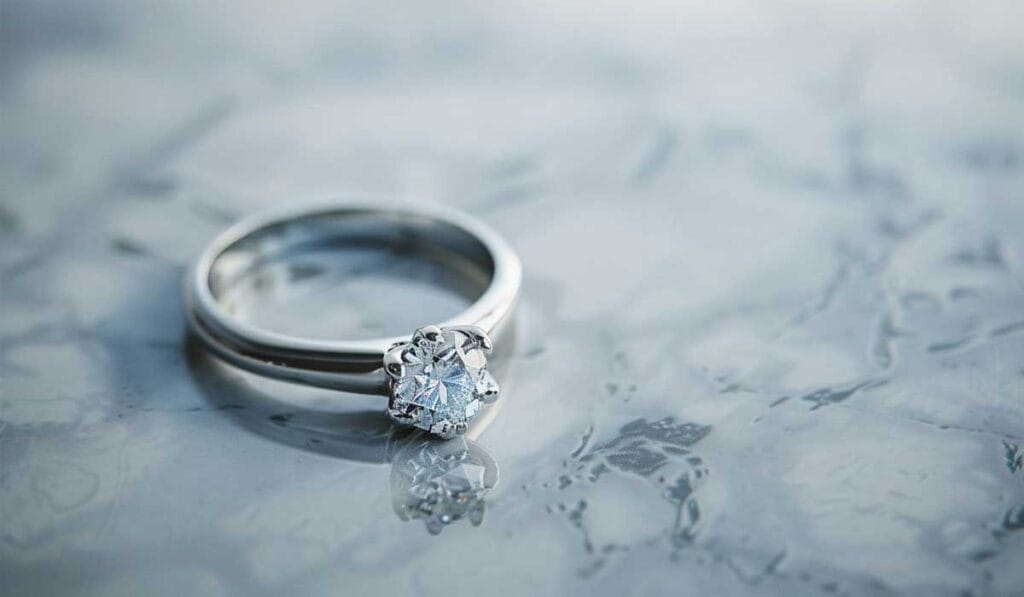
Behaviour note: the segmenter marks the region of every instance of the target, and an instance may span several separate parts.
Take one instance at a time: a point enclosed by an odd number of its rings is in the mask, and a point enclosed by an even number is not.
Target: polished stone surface
[[[479,3],[268,6],[83,1],[78,3],[5,1],[0,8],[0,576],[4,595],[369,595],[690,595],[1015,595],[1024,587],[1024,20],[1020,3],[857,3],[826,10],[815,3]],[[250,211],[291,201],[352,194],[415,197],[462,207],[498,228],[521,251],[526,279],[517,326],[499,377],[504,396],[465,449],[418,445],[420,438],[394,433],[370,397],[337,404],[328,393],[260,382],[212,364],[184,340],[180,285],[185,266],[221,228]],[[273,324],[371,334],[394,324],[410,330],[463,304],[403,255],[381,262],[344,261],[312,278],[296,304],[321,316]],[[493,457],[497,470],[489,483],[472,446]],[[463,499],[446,525],[429,522]],[[469,460],[420,467],[438,457]]]

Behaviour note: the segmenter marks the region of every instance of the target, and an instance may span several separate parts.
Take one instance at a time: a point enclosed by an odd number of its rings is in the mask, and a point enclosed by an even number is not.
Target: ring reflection
[[[475,441],[497,413],[500,402],[484,411],[464,436],[445,441],[433,438],[421,431],[392,425],[380,410],[378,398],[353,396],[338,401],[336,393],[276,382],[241,372],[212,359],[191,336],[186,345],[188,368],[194,383],[213,408],[223,411],[245,428],[282,444],[336,458],[372,464],[390,464],[390,484],[392,507],[402,521],[422,520],[428,532],[438,534],[448,525],[467,518],[474,527],[483,521],[485,495],[499,482],[499,467],[494,458]]]

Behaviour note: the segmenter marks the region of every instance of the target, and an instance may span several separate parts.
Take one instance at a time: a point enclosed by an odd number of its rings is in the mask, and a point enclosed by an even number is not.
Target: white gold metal
[[[421,340],[435,342],[443,337],[459,339],[459,351],[490,353],[492,342],[515,307],[521,279],[521,265],[513,249],[491,228],[460,211],[440,206],[399,205],[365,202],[336,202],[289,208],[251,216],[223,232],[202,254],[187,279],[186,308],[191,329],[212,353],[234,366],[267,377],[346,392],[393,395],[395,380],[402,378],[407,365],[399,348]],[[280,250],[334,234],[344,241],[346,234],[379,243],[411,243],[415,250],[431,251],[433,256],[456,269],[467,262],[487,273],[489,280],[481,296],[462,313],[445,322],[424,326],[409,336],[359,340],[323,340],[291,336],[260,328],[231,314],[217,298],[220,284]],[[433,433],[446,437],[465,430],[465,421],[430,429]],[[497,388],[481,388],[488,402],[496,398]],[[400,414],[389,412],[396,421],[405,422]]]

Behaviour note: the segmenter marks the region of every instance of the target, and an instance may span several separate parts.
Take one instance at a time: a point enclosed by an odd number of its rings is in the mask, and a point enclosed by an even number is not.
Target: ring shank
[[[327,388],[362,393],[384,393],[384,376],[381,369],[384,352],[395,343],[408,340],[408,336],[355,340],[322,340],[292,336],[263,329],[230,314],[220,299],[232,283],[266,262],[304,245],[330,243],[339,247],[375,245],[419,252],[452,268],[476,271],[484,292],[463,312],[437,326],[474,325],[495,337],[515,305],[521,279],[521,265],[513,250],[496,232],[472,217],[452,209],[434,206],[339,202],[274,211],[245,219],[219,236],[201,256],[188,280],[186,304],[192,329],[215,355],[239,367],[261,375]]]

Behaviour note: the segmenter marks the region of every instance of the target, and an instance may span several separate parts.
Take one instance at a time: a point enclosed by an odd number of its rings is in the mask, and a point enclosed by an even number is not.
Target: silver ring
[[[387,414],[398,423],[412,425],[445,438],[464,433],[480,406],[498,399],[499,386],[487,370],[486,356],[514,309],[521,281],[521,264],[513,249],[490,227],[460,211],[439,206],[405,205],[382,205],[378,202],[337,202],[284,209],[252,216],[224,231],[202,254],[186,280],[186,310],[191,330],[215,356],[237,367],[265,377],[345,392],[389,396]],[[406,336],[360,340],[324,340],[291,336],[261,328],[232,315],[221,300],[226,288],[266,262],[323,243],[394,245],[422,253],[448,266],[481,277],[483,292],[467,309],[450,320],[423,326]]]

